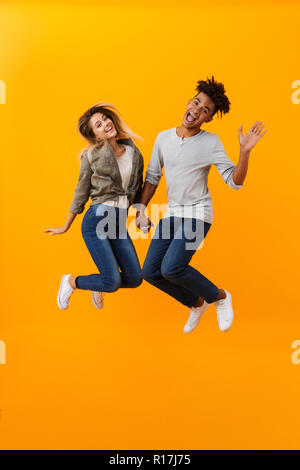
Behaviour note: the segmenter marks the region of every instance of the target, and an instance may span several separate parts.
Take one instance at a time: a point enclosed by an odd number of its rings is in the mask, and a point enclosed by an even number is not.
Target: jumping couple
[[[69,229],[77,214],[81,214],[90,196],[91,204],[83,218],[81,229],[83,238],[99,272],[95,274],[74,276],[70,274],[62,276],[57,299],[58,306],[62,309],[68,308],[71,296],[75,289],[91,290],[94,307],[103,308],[103,293],[115,291],[120,288],[136,288],[145,280],[189,308],[191,313],[184,327],[184,333],[189,333],[196,328],[201,317],[210,304],[215,304],[220,331],[227,331],[233,323],[233,312],[231,295],[227,290],[219,288],[196,269],[189,264],[197,248],[207,235],[213,221],[212,200],[207,185],[208,176],[211,165],[215,165],[225,182],[233,189],[240,189],[246,177],[250,152],[264,134],[262,122],[256,122],[246,134],[239,128],[240,155],[236,167],[228,157],[218,136],[203,129],[202,125],[212,121],[214,116],[229,113],[231,103],[225,93],[224,85],[213,78],[197,82],[197,94],[188,102],[181,125],[158,133],[143,184],[143,157],[134,142],[139,136],[132,131],[121,118],[117,109],[109,103],[98,103],[87,110],[80,118],[78,124],[78,132],[89,144],[82,153],[79,177],[72,203],[64,226],[45,230],[52,235],[65,233]],[[167,185],[168,204],[166,213],[157,226],[142,268],[126,226],[126,221],[129,207],[137,203],[136,226],[146,233],[151,229],[151,222],[145,211],[159,184],[163,166]],[[110,236],[109,224],[114,226],[114,236]],[[108,224],[99,224],[106,217]],[[195,242],[191,248],[191,239]]]

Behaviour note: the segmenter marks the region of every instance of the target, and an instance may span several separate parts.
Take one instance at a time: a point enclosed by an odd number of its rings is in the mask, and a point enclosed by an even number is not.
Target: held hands
[[[247,133],[243,135],[242,131],[243,127],[244,126],[240,126],[239,131],[239,140],[241,148],[246,151],[251,151],[252,149],[257,143],[266,133],[268,131],[264,131],[261,135],[262,130],[264,127],[264,125],[262,125],[262,122],[256,121],[255,123]]]
[[[148,233],[152,225],[153,225],[148,216],[147,216],[143,213],[137,211],[136,216],[135,222],[137,227],[144,233]]]
[[[45,233],[50,233],[50,235],[62,234],[66,232],[68,230],[64,227],[60,227],[56,228],[50,228],[43,231]]]

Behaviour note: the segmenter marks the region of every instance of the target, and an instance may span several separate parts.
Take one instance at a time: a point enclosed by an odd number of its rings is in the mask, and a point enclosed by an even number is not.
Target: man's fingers
[[[265,126],[263,125],[261,126],[262,123],[259,123],[254,130],[254,133],[259,134],[263,128]]]
[[[264,125],[263,125],[261,126],[257,129],[258,136],[260,133],[261,133],[264,127]]]
[[[266,130],[258,137],[260,138],[264,136],[267,132],[267,130]]]
[[[254,133],[255,131],[256,133],[260,131],[261,128],[261,124],[262,126],[263,122],[258,122],[257,120],[257,123],[254,129]],[[262,127],[264,127],[263,125]]]
[[[252,127],[251,127],[250,131],[254,131],[256,127],[259,122],[260,121],[256,121]]]

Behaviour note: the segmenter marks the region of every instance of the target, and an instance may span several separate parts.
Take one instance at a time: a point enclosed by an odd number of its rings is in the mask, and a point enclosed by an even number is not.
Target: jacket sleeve
[[[223,146],[223,145],[218,136],[216,136],[216,145],[213,154],[213,163],[216,167],[223,179],[225,183],[233,189],[240,189],[244,185],[238,185],[234,183],[233,178],[233,174],[235,167],[234,163],[229,159]]]
[[[145,181],[147,181],[156,186],[158,186],[160,179],[162,175],[162,169],[164,165],[163,163],[163,159],[160,148],[159,143],[159,137],[160,133],[158,135],[154,144],[154,145],[151,157],[148,166],[145,177]]]
[[[142,192],[143,186],[143,177],[144,165],[144,161],[142,155],[140,154],[139,158],[138,177],[138,190],[136,194],[134,199],[134,203],[139,203]]]
[[[73,200],[70,207],[70,211],[76,214],[79,214],[83,212],[85,205],[88,200],[90,195],[91,183],[92,170],[87,159],[85,152],[81,156],[81,163],[78,182],[76,186]]]

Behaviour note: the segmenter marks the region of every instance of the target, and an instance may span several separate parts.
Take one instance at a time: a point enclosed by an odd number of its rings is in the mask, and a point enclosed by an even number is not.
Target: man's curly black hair
[[[206,81],[202,80],[198,81],[198,85],[196,89],[198,93],[202,92],[209,96],[214,103],[216,107],[215,111],[214,111],[213,115],[219,112],[222,119],[222,115],[228,113],[230,109],[230,103],[228,98],[225,93],[226,91],[223,84],[219,82],[215,81],[214,76],[212,76],[210,80],[208,77]]]

